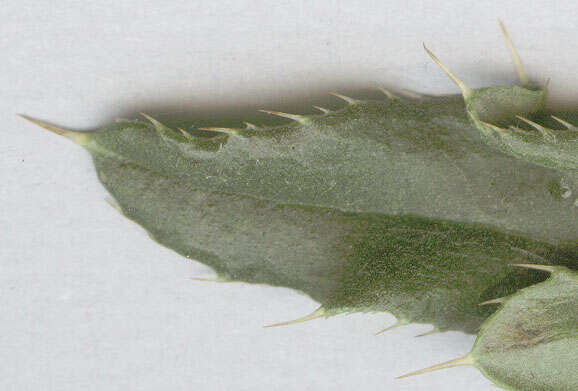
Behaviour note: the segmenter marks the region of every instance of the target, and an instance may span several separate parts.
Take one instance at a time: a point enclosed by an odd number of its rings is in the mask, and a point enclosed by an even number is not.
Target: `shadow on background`
[[[199,102],[190,98],[166,96],[162,98],[157,97],[147,102],[141,102],[137,105],[125,104],[128,102],[118,102],[121,109],[115,117],[129,119],[142,118],[141,112],[148,114],[167,124],[193,126],[212,126],[245,127],[243,120],[259,125],[274,125],[288,122],[288,120],[257,111],[261,109],[297,114],[322,114],[312,106],[319,106],[332,110],[342,108],[346,102],[328,93],[335,92],[358,99],[383,100],[387,99],[386,95],[378,89],[378,84],[374,88],[340,84],[336,83],[325,87],[317,88],[303,93],[303,88],[298,88],[299,93],[290,94],[283,97],[272,97],[269,91],[263,92],[263,97],[257,96],[249,96],[239,93],[223,102],[213,103]]]
[[[211,97],[211,101],[204,101],[192,93],[187,96],[177,96],[161,91],[156,97],[138,103],[118,102],[108,122],[118,118],[132,119],[141,118],[140,112],[146,113],[172,126],[181,126],[187,128],[201,126],[213,126],[244,127],[243,120],[260,125],[274,125],[288,122],[287,120],[259,112],[259,109],[271,110],[297,114],[321,114],[314,106],[319,106],[332,110],[342,108],[346,103],[327,92],[335,92],[358,99],[385,100],[387,96],[378,89],[382,86],[397,95],[404,95],[404,87],[394,81],[370,83],[365,81],[352,81],[336,80],[327,82],[310,89],[303,85],[294,85],[290,88],[280,83],[273,88],[268,88],[259,93],[234,92],[223,101],[215,102],[215,96]],[[512,85],[517,82],[515,71],[509,63],[498,68],[462,67],[457,73],[474,88],[493,85]],[[578,93],[562,96],[551,93],[549,99],[549,107],[557,113],[577,110]],[[448,87],[443,91],[412,90],[421,93],[433,95],[460,93],[458,89],[448,79]],[[537,85],[543,85],[547,79],[534,76],[531,81]]]

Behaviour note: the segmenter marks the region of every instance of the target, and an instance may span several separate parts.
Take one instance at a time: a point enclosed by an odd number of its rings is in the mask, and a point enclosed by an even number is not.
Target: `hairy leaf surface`
[[[441,369],[464,365],[474,365],[487,377],[503,388],[516,391],[573,391],[578,389],[578,273],[568,268],[539,265],[519,265],[552,272],[551,277],[546,281],[521,290],[508,297],[499,300],[503,303],[500,309],[483,324],[472,351],[464,357],[403,376],[405,377]]]
[[[35,121],[40,125],[83,145],[93,156],[100,179],[118,201],[123,213],[146,228],[157,241],[188,257],[210,265],[225,279],[267,283],[301,290],[323,305],[317,316],[350,311],[391,311],[403,322],[429,322],[439,329],[474,331],[490,311],[475,304],[497,295],[509,294],[537,280],[538,276],[529,277],[507,267],[511,263],[535,262],[575,267],[578,260],[578,210],[577,128],[568,121],[575,113],[553,115],[545,109],[546,89],[529,85],[522,68],[517,66],[522,86],[470,89],[426,48],[427,52],[461,89],[462,95],[432,97],[417,94],[409,100],[385,91],[389,99],[382,101],[363,101],[335,94],[349,104],[336,112],[324,110],[322,115],[300,115],[265,111],[294,121],[286,126],[262,127],[247,123],[245,128],[171,128],[146,115],[149,122],[123,121],[91,133],[68,131]]]
[[[577,267],[578,249],[570,246],[562,247],[503,233],[484,226],[420,218],[345,212],[332,209],[280,204],[248,197],[203,191],[177,178],[162,176],[132,164],[96,156],[95,162],[100,179],[119,203],[124,214],[147,229],[158,242],[188,257],[210,265],[224,280],[253,282],[293,288],[304,292],[321,304],[325,315],[361,311],[388,311],[404,322],[431,323],[441,330],[453,329],[474,332],[492,310],[476,305],[481,301],[511,293],[538,280],[538,276],[507,266],[513,262],[550,262]]]
[[[547,281],[522,290],[508,298],[498,312],[489,319],[482,327],[472,353],[475,364],[487,376],[497,383],[514,390],[526,391],[572,391],[578,389],[578,273],[567,269],[556,269]]]
[[[215,134],[211,137],[170,129],[159,123],[123,122],[85,136],[83,143],[93,154],[133,164],[163,176],[177,178],[195,188],[213,192],[242,195],[282,203],[329,207],[345,211],[378,213],[392,215],[412,215],[430,218],[488,224],[502,230],[518,232],[553,241],[575,241],[578,237],[578,222],[575,203],[578,186],[576,173],[539,166],[501,152],[484,141],[469,118],[462,96],[426,97],[421,99],[356,102],[335,113],[304,117],[303,122],[284,126]]]

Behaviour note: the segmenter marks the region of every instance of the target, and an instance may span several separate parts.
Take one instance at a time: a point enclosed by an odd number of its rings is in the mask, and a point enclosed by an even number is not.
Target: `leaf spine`
[[[265,110],[258,110],[261,112],[286,118],[293,120],[299,123],[304,125],[308,123],[309,123],[309,118],[305,116],[275,111]]]
[[[528,130],[522,129],[518,127],[511,125],[508,128],[508,130],[524,135],[528,135],[530,133]]]
[[[398,320],[396,323],[381,330],[375,333],[375,335],[379,335],[405,325],[409,324],[410,323],[404,320],[400,321]]]
[[[549,272],[549,273],[553,273],[560,269],[560,267],[550,266],[546,265],[526,264],[512,264],[512,266],[524,268],[537,270]]]
[[[248,122],[244,122],[242,123],[246,125],[246,129],[249,130],[258,130],[259,128],[258,126],[252,123]]]
[[[282,322],[270,325],[264,326],[266,328],[278,327],[283,326],[291,325],[301,323],[320,318],[326,316],[326,313],[324,308],[323,307],[319,307],[318,309],[311,313],[303,317],[294,320]]]
[[[503,23],[500,19],[499,24],[507,44],[509,50],[513,60],[515,64],[516,70],[522,86],[526,86],[529,84],[527,76],[524,70],[519,56]]]
[[[407,89],[406,90],[405,88],[401,90],[404,94],[412,98],[418,99],[422,99],[426,96],[423,94]]]
[[[434,327],[433,329],[423,333],[416,335],[415,338],[419,338],[428,336],[440,333],[439,329],[438,329]]]
[[[199,127],[198,130],[202,130],[223,133],[235,136],[239,136],[240,134],[240,129],[231,128],[223,127]]]
[[[470,366],[474,364],[473,360],[470,354],[467,355],[460,358],[439,364],[420,370],[403,375],[395,378],[400,379],[419,375],[431,372],[455,367],[460,366]]]
[[[490,128],[498,133],[502,135],[507,135],[511,134],[511,131],[508,130],[492,124],[490,123],[479,120],[478,121],[479,123]]]
[[[464,98],[467,99],[471,97],[474,91],[469,87],[460,79],[446,66],[428,49],[424,42],[423,46],[427,53],[432,59],[450,78],[460,89]]]
[[[141,112],[140,114],[144,117],[151,122],[158,131],[161,131],[168,128],[163,124],[161,122],[146,114]]]
[[[516,119],[517,118],[533,127],[541,133],[543,137],[551,139],[555,138],[554,134],[548,129],[530,120],[518,115],[516,115]]]
[[[104,199],[107,204],[113,208],[119,213],[124,216],[122,209],[116,200],[112,199],[114,198],[105,197],[105,199]]]
[[[316,109],[324,113],[325,114],[330,114],[331,112],[331,110],[318,106],[312,106]]]
[[[87,136],[86,132],[81,132],[60,128],[42,121],[36,120],[29,117],[25,115],[19,114],[20,117],[28,121],[49,131],[58,135],[63,136],[71,140],[80,145],[85,145],[87,141]]]
[[[390,99],[393,100],[398,98],[397,96],[387,89],[383,87],[378,87],[378,89]]]
[[[574,130],[574,131],[578,130],[578,129],[576,126],[553,115],[551,115],[552,118],[563,125],[569,130]]]
[[[482,306],[494,304],[500,304],[504,302],[505,302],[506,298],[504,297],[499,297],[501,298],[497,298],[485,301],[478,304],[478,306]]]
[[[363,103],[363,101],[352,98],[339,93],[333,92],[329,92],[329,94],[341,99],[347,102],[348,104],[353,105]]]
[[[191,134],[187,132],[183,129],[179,127],[180,128],[177,128],[185,138],[189,140],[193,140],[194,138]]]

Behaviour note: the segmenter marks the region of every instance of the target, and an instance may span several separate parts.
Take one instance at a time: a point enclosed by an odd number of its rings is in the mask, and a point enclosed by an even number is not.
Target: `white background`
[[[263,329],[263,325],[304,315],[317,307],[311,300],[287,289],[248,285],[193,282],[188,278],[213,275],[210,270],[152,242],[141,228],[122,217],[103,200],[108,196],[98,183],[87,152],[68,141],[36,128],[14,115],[21,112],[73,129],[91,129],[120,116],[132,118],[141,110],[153,115],[204,118],[264,108],[312,113],[312,104],[336,107],[341,104],[325,91],[338,91],[368,97],[376,84],[431,93],[457,92],[456,88],[422,51],[422,40],[472,87],[513,82],[516,77],[496,20],[504,19],[531,77],[540,82],[550,76],[553,102],[578,102],[576,1],[541,2],[515,1],[403,1],[129,1],[48,1],[4,0],[0,9],[0,114],[2,138],[0,148],[0,390],[408,390],[493,390],[492,384],[473,368],[458,368],[398,381],[392,379],[406,372],[463,355],[470,349],[475,337],[453,332],[414,339],[431,326],[411,325],[376,337],[372,333],[394,322],[389,314],[340,316],[285,328]]]

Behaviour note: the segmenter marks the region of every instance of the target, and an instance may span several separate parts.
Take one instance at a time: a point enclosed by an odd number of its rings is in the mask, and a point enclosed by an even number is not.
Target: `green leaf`
[[[475,305],[494,296],[508,294],[538,280],[507,267],[512,262],[577,265],[578,220],[575,213],[578,176],[562,153],[560,159],[537,161],[530,152],[516,153],[490,141],[502,136],[481,132],[479,124],[507,124],[519,115],[536,116],[544,109],[545,89],[533,87],[499,87],[471,90],[429,52],[460,88],[463,96],[421,96],[405,99],[389,93],[385,101],[364,101],[334,94],[348,102],[343,109],[314,116],[265,111],[294,121],[290,125],[267,127],[179,129],[169,127],[147,115],[148,122],[123,121],[90,133],[68,131],[36,121],[40,126],[76,141],[92,154],[100,179],[117,200],[123,213],[143,226],[160,243],[184,255],[212,266],[223,279],[287,286],[305,292],[323,305],[316,316],[355,311],[390,311],[402,322],[428,322],[440,330],[474,331],[491,311]]]
[[[179,182],[204,191],[244,196],[281,203],[332,208],[344,211],[420,217],[490,225],[504,232],[516,232],[543,240],[574,243],[578,240],[578,220],[575,215],[578,202],[578,128],[565,120],[574,120],[578,114],[546,112],[546,87],[530,86],[508,35],[502,26],[523,86],[471,89],[426,48],[432,58],[461,89],[462,94],[437,97],[412,94],[412,98],[401,98],[384,89],[388,99],[383,101],[364,101],[333,93],[348,105],[335,113],[324,109],[322,115],[298,115],[265,110],[263,112],[292,120],[291,125],[262,127],[247,123],[244,128],[211,127],[188,130],[171,128],[147,115],[148,122],[122,121],[93,133],[70,132],[34,120],[47,129],[70,138],[87,148],[93,155],[132,164],[164,177],[177,178]]]
[[[486,143],[495,148],[518,158],[546,167],[577,172],[578,168],[578,127],[564,119],[546,112],[547,86],[543,87],[530,85],[518,55],[503,25],[500,21],[501,27],[515,63],[522,86],[481,88],[474,90],[470,88],[452,72],[430,51],[423,46],[432,58],[460,88],[466,104],[466,110],[473,123]],[[548,124],[555,124],[554,128],[548,126]]]
[[[405,376],[461,365],[474,365],[487,377],[503,388],[519,391],[573,391],[578,389],[578,309],[578,273],[563,267],[519,265],[552,272],[551,277],[546,281],[524,289],[504,299],[501,308],[484,323],[471,352],[462,358]]]
[[[485,142],[467,115],[463,99],[459,96],[357,102],[333,113],[310,117],[303,123],[249,130],[229,130],[225,133],[196,130],[191,132],[168,128],[159,122],[120,122],[95,132],[77,134],[82,144],[94,155],[133,164],[162,176],[174,178],[194,188],[218,193],[242,195],[283,204],[294,204],[333,208],[345,211],[400,215],[413,215],[421,217],[491,225],[499,230],[517,232],[553,242],[575,242],[578,237],[575,200],[578,193],[578,176],[572,172],[542,167],[503,153]],[[553,188],[564,189],[562,198]]]
[[[321,304],[323,311],[317,314],[328,316],[345,312],[386,311],[393,313],[401,322],[431,323],[439,330],[451,329],[475,332],[481,323],[493,311],[488,307],[479,307],[478,303],[496,297],[510,294],[519,288],[540,280],[538,273],[532,275],[508,266],[512,263],[542,262],[577,266],[578,250],[575,246],[558,246],[513,235],[504,234],[484,226],[420,218],[344,212],[332,209],[280,204],[243,196],[200,191],[176,178],[162,176],[134,165],[96,156],[94,160],[100,180],[117,201],[126,216],[146,228],[155,240],[189,258],[205,263],[214,269],[222,280],[258,283],[289,287],[305,293]]]

